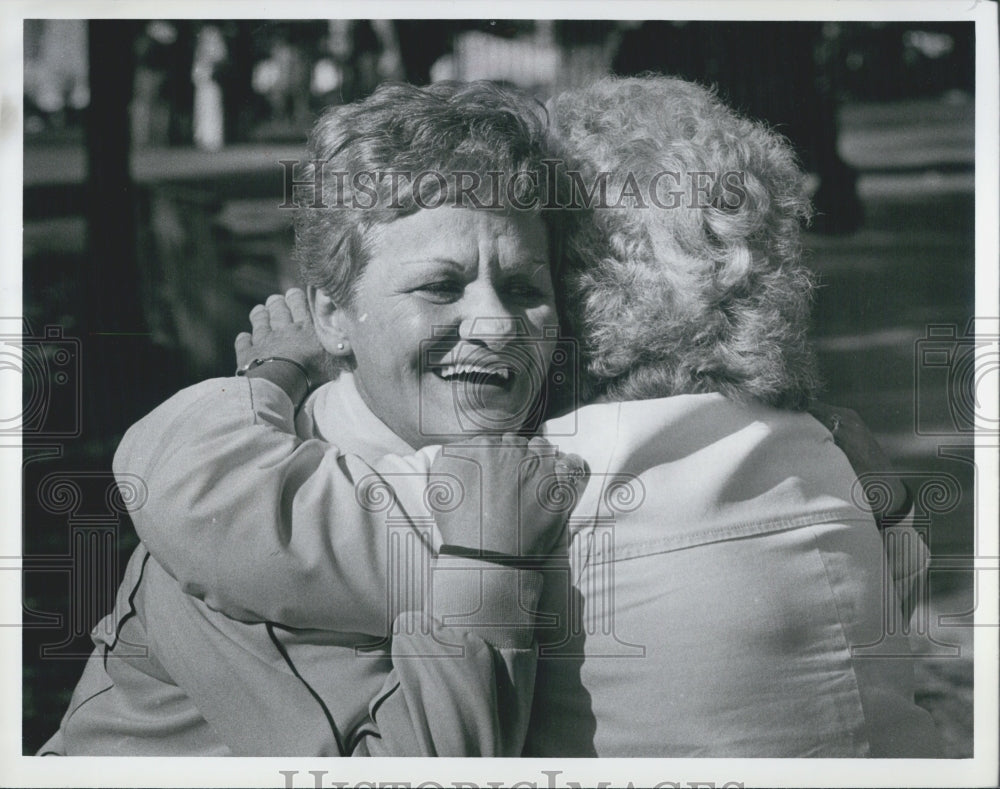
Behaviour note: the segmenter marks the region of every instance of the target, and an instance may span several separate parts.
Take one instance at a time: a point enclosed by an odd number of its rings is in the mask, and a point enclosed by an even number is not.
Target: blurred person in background
[[[194,87],[193,134],[195,146],[212,152],[221,149],[225,141],[225,128],[222,87],[219,81],[219,73],[226,61],[228,52],[222,32],[217,25],[205,25],[197,32],[191,76]]]
[[[405,75],[397,36],[393,20],[375,20],[330,20],[328,24],[327,48],[342,73],[341,102],[346,103],[362,99],[372,93],[381,82],[401,80]]]
[[[137,148],[148,147],[162,147],[168,144],[171,107],[164,94],[164,87],[168,80],[172,53],[177,41],[177,28],[168,21],[154,21],[147,24],[135,41],[136,66],[132,101],[130,107],[130,124],[133,146]]]
[[[308,125],[308,100],[309,66],[303,53],[292,42],[279,38],[271,45],[269,56],[255,65],[253,75],[253,86],[255,91],[266,98],[270,108],[270,117],[272,121],[285,121],[294,127],[303,128]]]
[[[38,114],[31,115],[33,122],[26,122],[26,131],[41,131],[46,123],[52,128],[62,128],[86,108],[90,98],[87,55],[87,21],[78,19],[60,20],[46,19],[42,20],[25,20],[24,93],[25,99]]]

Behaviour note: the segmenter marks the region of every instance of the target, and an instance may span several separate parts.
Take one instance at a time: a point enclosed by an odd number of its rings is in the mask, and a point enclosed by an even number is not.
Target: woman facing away
[[[804,336],[810,283],[798,261],[799,223],[807,211],[801,175],[782,139],[729,111],[704,89],[674,79],[607,80],[562,98],[555,106],[556,129],[570,163],[588,178],[608,172],[610,187],[669,173],[679,181],[707,173],[735,173],[742,199],[726,199],[717,180],[699,203],[667,209],[632,200],[614,208],[596,207],[573,232],[565,301],[596,402],[546,423],[542,431],[559,449],[583,455],[591,473],[568,524],[565,554],[549,567],[542,610],[558,616],[541,620],[538,676],[524,753],[545,756],[933,756],[937,741],[928,714],[915,705],[906,639],[883,625],[899,604],[871,514],[854,494],[857,479],[827,430],[803,412],[815,382]],[[250,400],[213,391],[192,408],[168,403],[125,438],[115,468],[143,474],[161,492],[134,515],[141,536],[186,591],[233,616],[329,630],[358,597],[333,581],[344,575],[344,554],[330,547],[352,517],[365,523],[366,508],[348,513],[351,490],[339,468],[349,460],[338,448],[295,435],[291,417],[296,385],[265,363]],[[240,357],[288,355],[315,373],[322,361],[292,296],[253,313],[254,334],[239,341]],[[420,497],[420,475],[392,479],[401,513]],[[198,462],[210,476],[214,489],[154,460],[166,453],[186,469]],[[312,290],[313,321],[324,346],[334,352],[316,297]],[[446,450],[438,470],[466,479],[463,463]],[[504,497],[484,483],[482,518],[488,518]],[[392,575],[383,565],[367,564],[381,590]],[[412,457],[412,468],[428,470],[432,451]]]
[[[569,520],[569,584],[556,597],[569,605],[566,626],[544,637],[526,753],[533,755],[808,756],[933,757],[939,744],[929,714],[914,703],[912,663],[906,636],[888,625],[900,602],[882,560],[878,535],[853,472],[826,429],[803,411],[815,393],[816,375],[805,335],[812,287],[800,260],[800,222],[809,212],[802,177],[787,142],[760,125],[739,117],[700,86],[664,77],[606,80],[559,98],[552,114],[564,156],[590,178],[609,172],[608,191],[615,195],[627,182],[668,184],[658,198],[668,209],[635,199],[623,210],[595,208],[571,236],[565,307],[581,347],[595,404],[546,423],[544,434],[562,450],[585,457],[593,476]]]

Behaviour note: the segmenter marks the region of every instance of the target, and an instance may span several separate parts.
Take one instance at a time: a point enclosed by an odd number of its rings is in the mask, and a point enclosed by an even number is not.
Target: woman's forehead
[[[504,266],[537,264],[548,260],[547,237],[544,225],[537,214],[526,212],[444,208],[425,209],[378,227],[373,239],[373,257],[392,256],[399,260],[430,260],[451,261],[461,264],[478,261],[484,254]]]

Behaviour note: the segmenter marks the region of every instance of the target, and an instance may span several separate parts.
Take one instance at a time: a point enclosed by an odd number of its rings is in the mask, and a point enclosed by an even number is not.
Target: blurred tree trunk
[[[87,263],[80,275],[82,303],[84,423],[85,439],[107,441],[123,430],[122,414],[129,411],[123,400],[133,393],[143,370],[134,363],[140,360],[144,327],[139,288],[139,274],[136,256],[136,191],[131,179],[129,159],[130,145],[129,104],[131,100],[135,61],[133,45],[142,23],[136,21],[99,20],[88,23],[90,101],[85,123],[88,174],[86,187]]]
[[[234,22],[233,33],[229,39],[229,62],[226,72],[223,96],[225,111],[225,123],[227,143],[247,142],[250,136],[254,95],[252,85],[253,61],[253,22],[245,20]]]

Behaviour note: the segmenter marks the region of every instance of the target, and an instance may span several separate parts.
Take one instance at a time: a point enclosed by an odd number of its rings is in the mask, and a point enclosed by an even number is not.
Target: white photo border
[[[980,526],[980,592],[975,653],[975,758],[962,760],[738,759],[505,759],[420,759],[346,760],[278,758],[43,758],[21,755],[21,629],[0,626],[0,652],[3,656],[0,757],[0,785],[35,786],[389,786],[512,786],[565,787],[571,782],[592,787],[606,780],[612,786],[995,786],[998,774],[998,585],[997,482],[1000,476],[997,439],[977,435],[975,456],[979,477],[976,517]],[[332,12],[342,18],[493,18],[560,18],[893,21],[974,21],[976,25],[976,135],[975,180],[976,316],[999,316],[998,245],[1000,124],[996,4],[979,2],[738,2],[656,2],[637,0],[612,4],[591,0],[520,0],[504,3],[385,0],[332,3],[307,0],[175,0],[168,5],[141,0],[103,1],[6,2],[0,10],[2,26],[0,105],[0,159],[4,181],[0,195],[0,214],[3,269],[0,278],[0,315],[23,315],[21,295],[22,111],[22,25],[24,18],[145,18],[168,15],[172,18],[323,18]],[[2,622],[21,621],[21,586],[17,558],[21,555],[20,454],[2,447],[0,557]],[[5,378],[0,398],[20,397]]]

